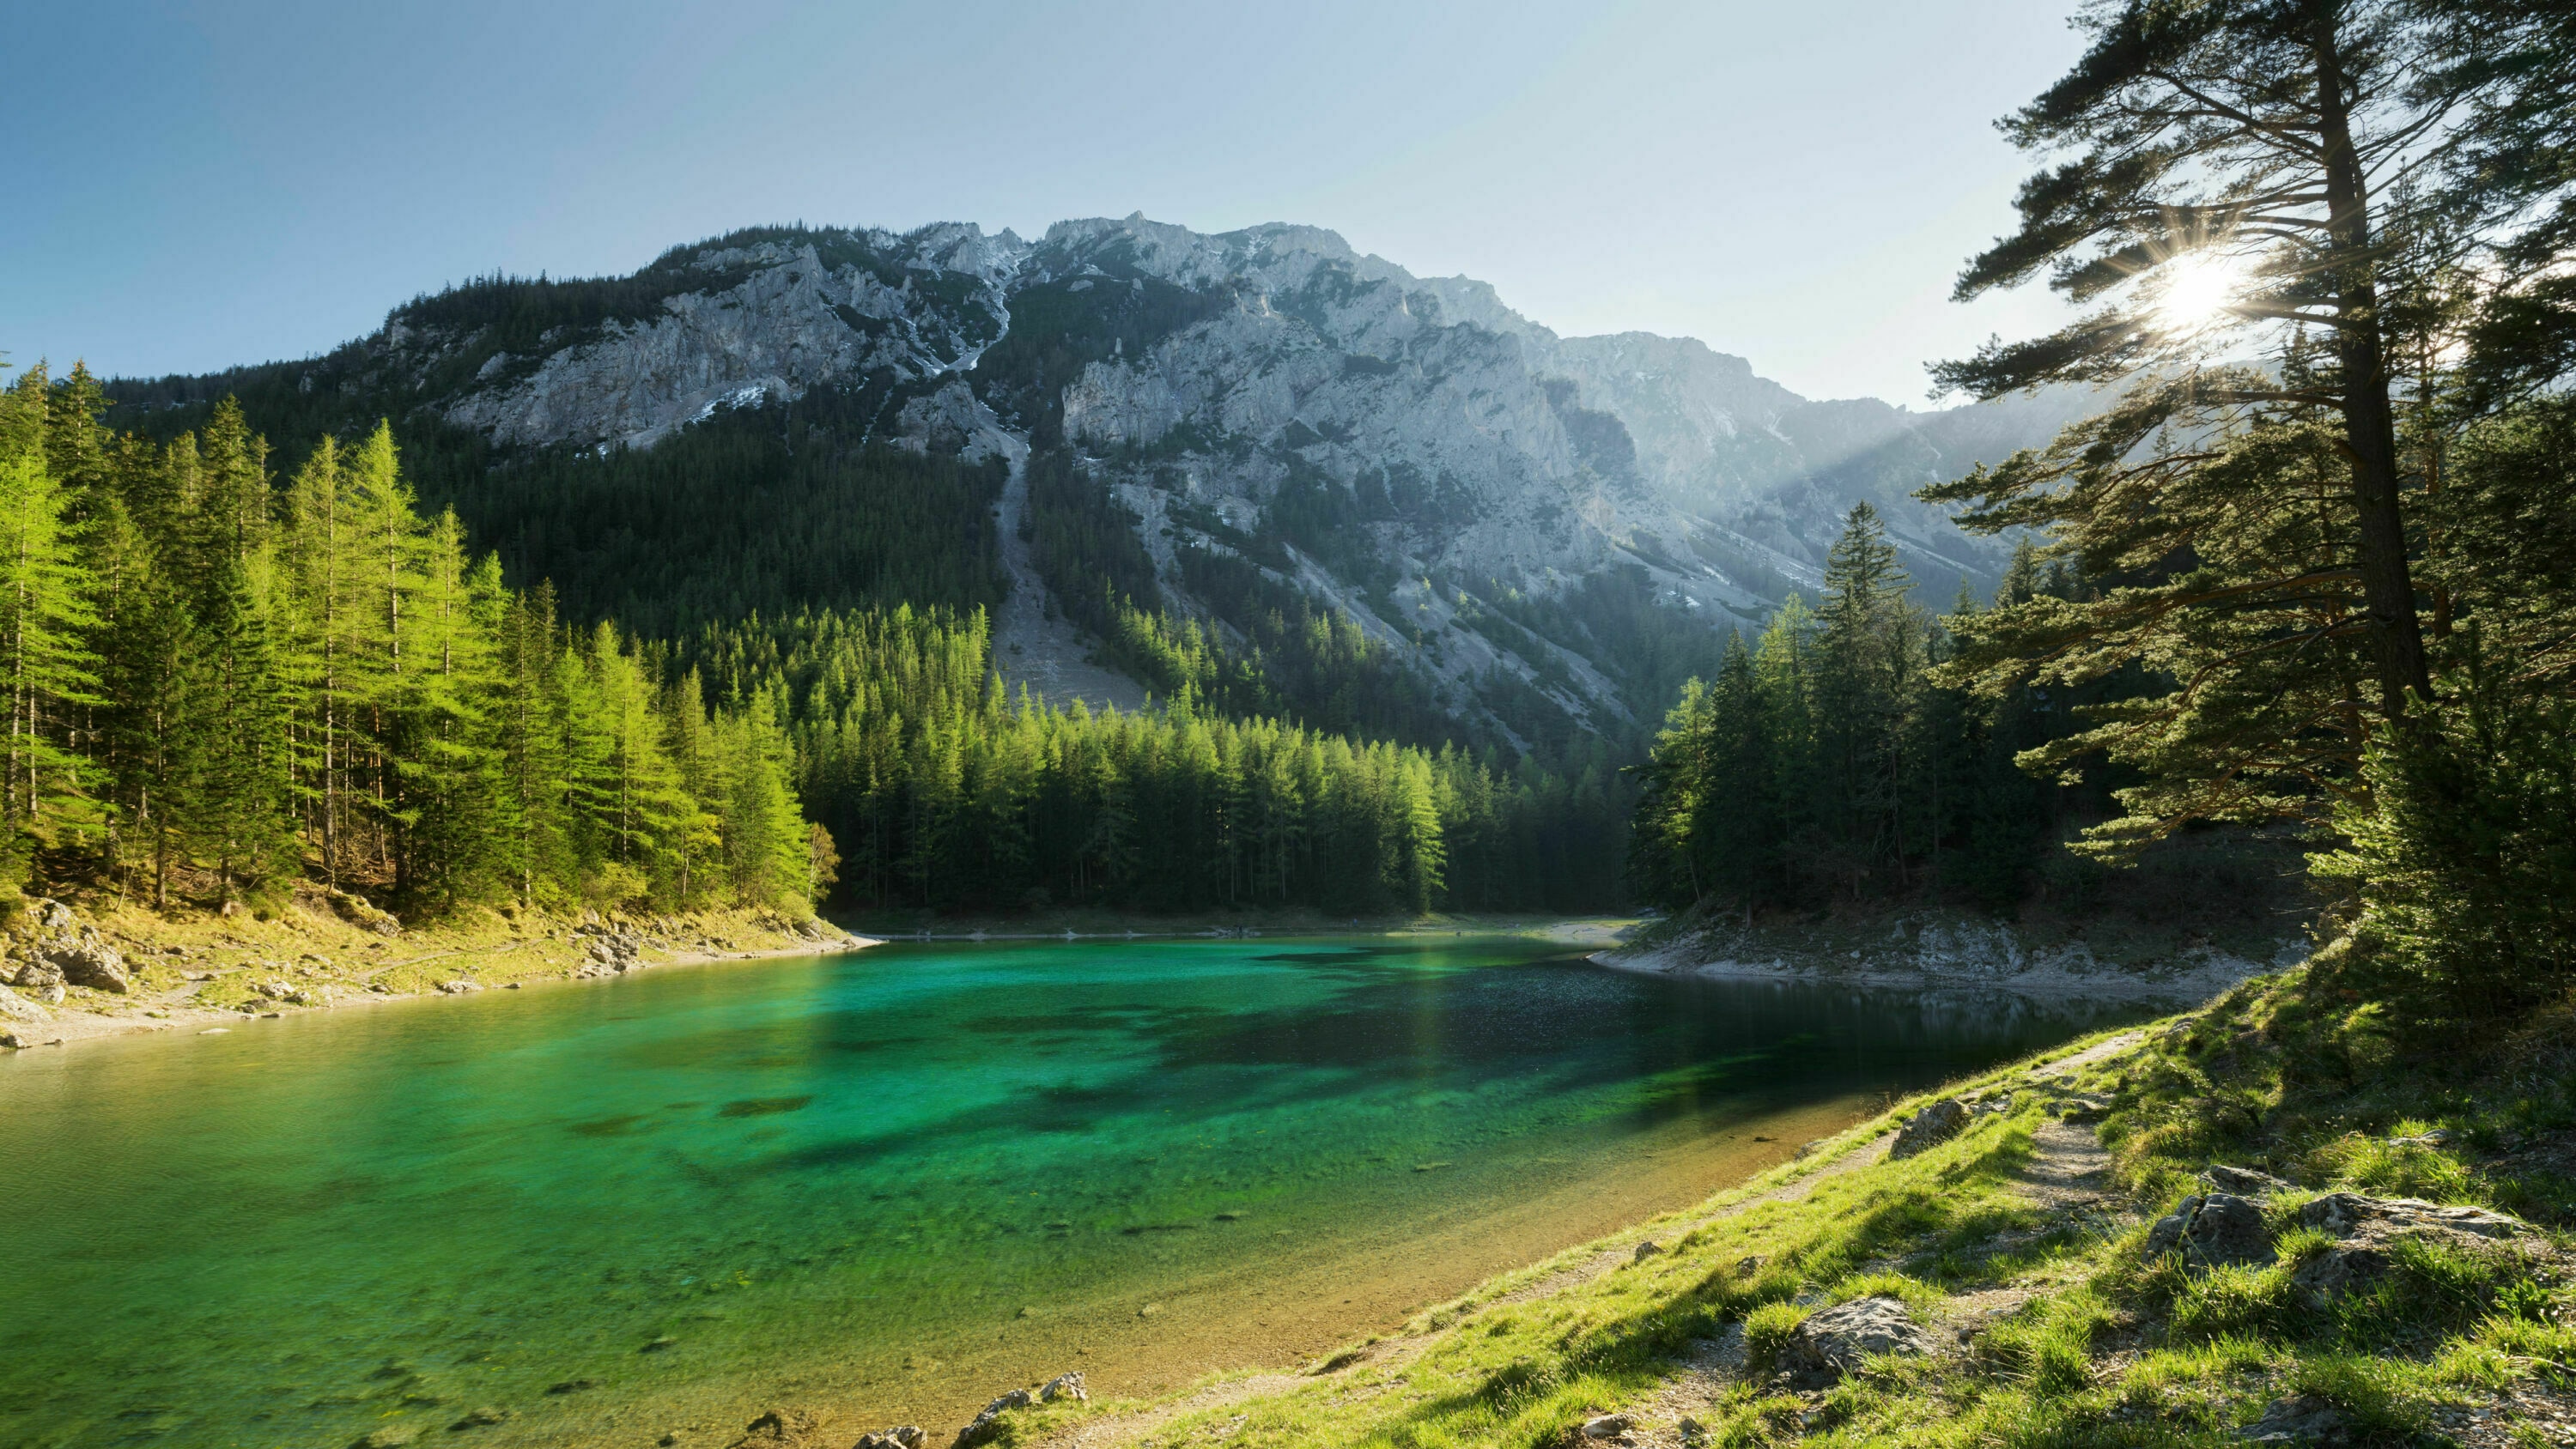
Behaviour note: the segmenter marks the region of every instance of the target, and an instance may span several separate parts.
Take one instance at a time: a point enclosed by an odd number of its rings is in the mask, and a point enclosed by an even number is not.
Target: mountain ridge
[[[1137,216],[1059,221],[1035,241],[958,222],[913,229],[755,227],[672,249],[630,277],[567,282],[484,279],[401,304],[374,334],[310,362],[269,365],[304,395],[323,388],[475,435],[502,469],[545,450],[646,453],[689,427],[835,395],[867,441],[975,463],[1065,453],[1104,529],[1130,529],[1153,570],[1149,599],[1239,645],[1252,625],[1203,598],[1207,570],[1224,572],[1229,595],[1288,588],[1409,652],[1446,709],[1498,725],[1496,690],[1536,691],[1583,729],[1626,728],[1659,715],[1678,667],[1620,665],[1618,632],[1570,600],[1611,589],[1656,632],[1703,620],[1683,652],[1705,657],[1725,622],[1758,622],[1793,592],[1818,587],[1824,553],[1854,501],[1878,507],[1906,565],[1929,590],[1993,586],[2004,552],[1912,498],[1914,488],[2048,438],[2078,400],[2040,398],[1918,414],[1874,399],[1809,400],[1697,339],[1636,332],[1565,338],[1509,308],[1491,285],[1468,277],[1421,278],[1325,229],[1279,222],[1213,235]],[[213,379],[119,384],[130,400],[201,401]],[[1048,613],[1083,614],[1091,578],[1048,577]]]

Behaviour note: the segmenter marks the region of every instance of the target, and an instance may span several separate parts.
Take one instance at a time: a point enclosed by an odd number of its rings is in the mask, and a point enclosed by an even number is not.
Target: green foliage
[[[797,767],[762,700],[728,705],[710,722],[697,695],[663,697],[659,659],[605,624],[584,632],[559,628],[551,590],[513,594],[495,557],[472,558],[454,512],[423,518],[388,424],[348,447],[326,433],[281,490],[268,477],[266,447],[229,400],[209,411],[206,428],[158,446],[99,428],[104,396],[81,372],[57,386],[38,371],[0,400],[0,535],[12,567],[0,570],[0,622],[16,642],[0,659],[15,705],[6,879],[15,887],[40,849],[152,900],[274,901],[302,874],[376,890],[432,912],[511,896],[549,902],[743,903],[801,909],[811,890],[808,834],[791,788]]]
[[[1567,868],[1604,812],[1567,811],[1568,784],[1531,768],[1508,777],[1463,752],[1363,743],[1266,716],[1232,721],[1195,711],[1186,692],[1164,711],[1133,715],[1008,700],[992,672],[983,617],[899,610],[816,614],[703,631],[682,650],[710,699],[771,700],[800,770],[800,794],[833,841],[843,898],[862,905],[1007,910],[1054,903],[1164,910],[1303,905],[1334,911],[1583,907],[1571,894],[1600,877]]]
[[[2346,801],[2337,818],[2348,844],[2316,862],[2320,875],[2350,881],[2365,907],[2355,929],[2373,987],[2415,1022],[2429,1026],[2492,1019],[2557,998],[2576,982],[2576,702],[2542,696],[2508,670],[2480,657],[2474,631],[2466,640],[2465,665],[2447,681],[2453,707],[2403,723],[2379,736],[2364,762],[2368,794]]]
[[[2045,788],[2015,768],[2017,756],[2073,729],[2064,692],[2018,686],[1986,699],[1937,683],[1951,633],[1982,627],[1972,600],[1939,624],[1914,607],[1875,513],[1858,505],[1832,555],[1822,609],[1812,612],[1794,595],[1751,649],[1732,637],[1709,685],[1688,685],[1649,753],[1629,856],[1632,887],[1657,904],[1747,915],[1762,907],[1802,907],[1902,893],[1920,880],[1939,890],[1954,887],[1994,911],[2020,902],[2061,811],[2099,809],[2100,789]],[[2005,582],[2005,597],[2066,602],[2043,587],[2082,597],[2083,585],[2063,572],[2044,580],[2027,552]],[[2122,687],[2115,679],[2077,695],[2099,699]]]

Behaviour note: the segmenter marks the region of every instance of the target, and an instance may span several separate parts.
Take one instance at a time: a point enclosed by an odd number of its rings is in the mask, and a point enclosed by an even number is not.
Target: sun
[[[2248,279],[2246,265],[2237,257],[2204,252],[2187,254],[2170,261],[2161,269],[2162,285],[2155,309],[2169,328],[2190,331],[2217,320],[2224,311],[2238,300]]]

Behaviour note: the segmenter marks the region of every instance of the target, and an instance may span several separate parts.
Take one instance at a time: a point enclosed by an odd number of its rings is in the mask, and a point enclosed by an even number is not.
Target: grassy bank
[[[2564,1275],[2576,1205],[2576,1028],[2562,1012],[2505,1039],[2410,1055],[2383,1030],[2375,1013],[2304,969],[2249,982],[2202,1010],[1951,1086],[1975,1113],[1956,1138],[1903,1161],[1885,1156],[1891,1128],[1928,1098],[1910,1102],[1715,1200],[1496,1281],[1295,1376],[1213,1383],[1155,1404],[1052,1405],[1001,1416],[1013,1444],[1544,1446],[1587,1444],[2221,1445],[2275,1433],[2273,1442],[2563,1444],[2576,1434],[2576,1302]],[[2327,1233],[2296,1226],[2300,1207],[2329,1189],[2496,1207],[2534,1225],[2509,1243],[2438,1235],[2396,1250],[2384,1274],[2325,1300],[2301,1290],[2299,1272],[2335,1248]],[[2292,1184],[2263,1203],[2278,1261],[2203,1269],[2145,1247],[2150,1227],[2219,1164],[2261,1169]],[[1835,1384],[1784,1380],[1804,1319],[1829,1307],[1875,1296],[1902,1302],[1931,1352],[1875,1358]]]
[[[685,962],[840,948],[848,937],[830,925],[762,909],[631,915],[472,908],[437,922],[407,926],[353,898],[335,896],[307,884],[285,905],[255,914],[181,908],[166,913],[105,897],[62,901],[67,918],[40,901],[19,912],[8,927],[2,982],[49,946],[82,939],[104,945],[122,959],[123,992],[69,980],[54,1004],[24,985],[13,993],[45,1016],[0,1018],[0,1028],[28,1046],[148,1030],[208,1029],[266,1015],[339,1008],[429,994],[454,994]]]

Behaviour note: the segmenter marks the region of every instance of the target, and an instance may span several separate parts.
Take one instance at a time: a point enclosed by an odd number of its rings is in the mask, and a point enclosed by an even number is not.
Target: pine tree
[[[22,877],[35,848],[85,835],[98,821],[86,788],[92,765],[69,738],[73,710],[98,703],[96,659],[84,641],[99,622],[91,604],[92,581],[78,561],[69,490],[55,477],[45,442],[50,400],[46,375],[38,368],[22,376],[0,408],[0,689],[5,689],[9,714],[0,771],[0,858],[14,879]]]

